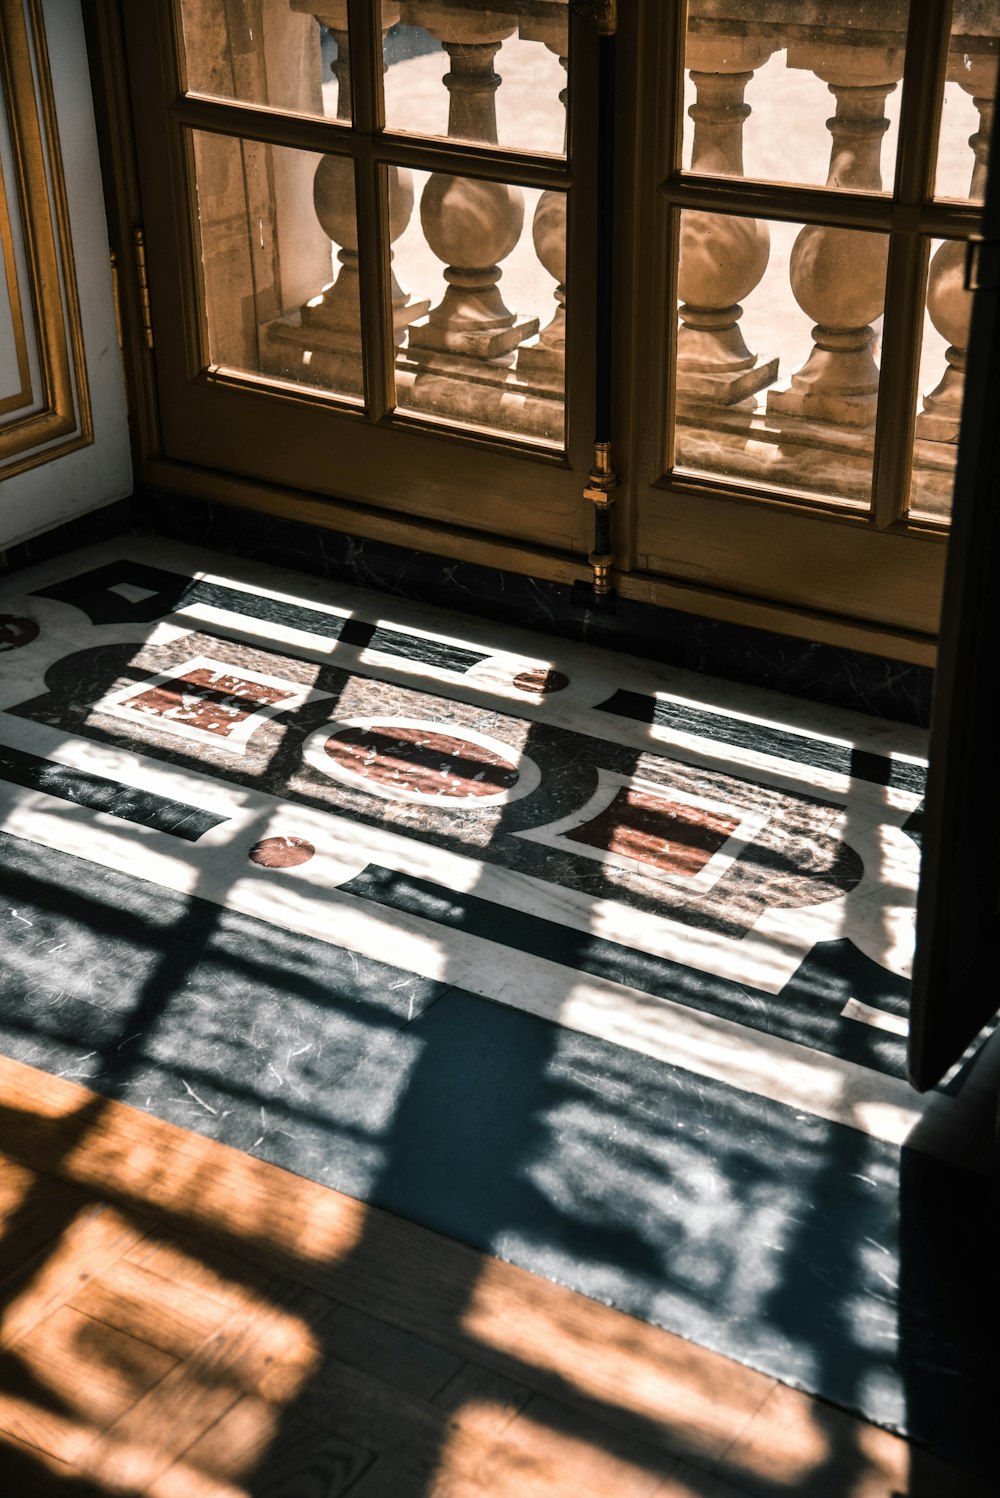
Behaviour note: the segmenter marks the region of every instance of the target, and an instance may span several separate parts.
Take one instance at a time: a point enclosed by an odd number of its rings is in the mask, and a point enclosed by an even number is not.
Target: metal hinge
[[[145,240],[143,228],[137,226],[133,231],[133,247],[137,282],[139,293],[144,337],[147,347],[152,350],[154,346]]]

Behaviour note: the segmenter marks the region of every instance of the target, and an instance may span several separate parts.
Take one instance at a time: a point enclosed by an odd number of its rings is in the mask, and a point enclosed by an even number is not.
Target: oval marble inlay
[[[33,619],[7,614],[0,614],[0,651],[15,649],[29,644],[37,638],[39,633],[39,625]]]
[[[316,854],[313,845],[303,838],[292,836],[276,836],[261,840],[252,847],[248,855],[251,861],[260,866],[270,868],[289,868],[298,866],[310,860]]]
[[[542,694],[546,694],[564,690],[569,684],[569,678],[557,670],[539,668],[534,670],[521,672],[513,678],[513,685],[523,691]]]
[[[373,783],[387,791],[445,800],[496,797],[513,788],[519,780],[519,769],[501,754],[474,740],[435,731],[431,726],[389,723],[369,726],[344,726],[327,738],[323,750],[339,769]]]

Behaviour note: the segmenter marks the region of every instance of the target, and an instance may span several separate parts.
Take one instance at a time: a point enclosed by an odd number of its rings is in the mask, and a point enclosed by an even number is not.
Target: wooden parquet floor
[[[987,1484],[908,1447],[906,1443],[711,1352],[425,1230],[230,1149],[12,1061],[0,1059],[0,1337],[0,1492],[7,1498],[147,1494],[154,1498],[616,1498],[895,1498],[987,1498]]]

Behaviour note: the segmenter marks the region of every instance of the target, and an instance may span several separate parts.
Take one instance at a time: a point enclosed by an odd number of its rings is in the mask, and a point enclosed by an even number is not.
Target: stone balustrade
[[[889,248],[887,235],[803,221],[776,291],[770,226],[757,215],[697,210],[681,214],[676,375],[676,462],[680,465],[864,502],[869,495],[879,380],[878,347]],[[392,287],[398,404],[414,411],[554,441],[562,436],[566,349],[566,193],[550,190],[539,195],[529,222],[522,189],[502,181],[433,171],[419,189],[419,223],[426,245],[443,268],[444,294]],[[890,190],[895,165],[884,145],[903,69],[909,4],[887,0],[862,8],[845,0],[690,0],[685,63],[692,95],[689,169],[735,181],[743,176],[754,80],[762,68],[790,111],[780,130],[828,139],[827,187],[853,194]],[[498,143],[498,98],[504,90],[505,46],[532,43],[567,64],[569,23],[567,0],[394,0],[383,5],[383,32],[400,23],[440,42],[446,59],[439,86],[447,92],[447,137],[486,146]],[[312,381],[360,394],[360,312],[351,162],[332,156],[319,161],[314,186],[315,214],[337,249],[337,275],[306,304],[271,322],[265,341],[285,368],[305,359]],[[916,419],[917,508],[944,513],[958,430],[971,299],[962,286],[963,244],[945,242],[932,257],[927,296],[929,320],[948,348]],[[1000,19],[994,0],[956,0],[948,86],[972,98],[981,123],[969,142],[967,182],[939,185],[944,195],[982,197],[990,115],[995,97]],[[339,118],[350,118],[351,100],[346,0],[284,0],[291,10],[312,15],[334,38]],[[416,205],[412,174],[392,166],[388,170],[389,224],[393,243],[405,233]],[[504,288],[504,270],[528,256],[539,269],[534,305],[517,308]],[[769,298],[781,309],[747,344],[745,311]],[[527,53],[512,56],[509,88]],[[815,178],[791,178],[804,186],[823,186],[822,170]],[[431,129],[415,116],[407,131]]]
[[[766,225],[733,215],[686,212],[682,217],[675,460],[678,465],[866,504],[870,495],[879,381],[877,332],[884,305],[889,237],[869,231],[804,222],[790,248],[786,288],[767,291],[774,346],[750,355],[736,323],[769,267]],[[890,99],[902,78],[910,6],[903,0],[884,0],[864,8],[839,0],[756,0],[752,13],[736,0],[690,0],[686,60],[694,92],[691,170],[740,178],[751,113],[744,96],[757,70],[780,50],[787,70],[810,75],[827,87],[836,107],[825,123],[830,139],[826,186],[840,191],[876,193],[891,189],[895,163],[885,150]],[[917,422],[911,507],[919,514],[944,518],[949,513],[972,297],[963,290],[964,243],[944,242],[932,258],[927,294],[929,322],[948,345],[938,383],[925,394]],[[937,185],[942,197],[982,199],[990,114],[996,89],[1000,13],[992,0],[955,0],[948,83],[971,96],[980,117],[964,182],[961,170]],[[780,335],[792,326],[795,306],[811,321],[811,351],[791,368]],[[816,130],[817,120],[807,116],[805,91],[788,86],[794,111],[785,122],[789,136]],[[786,179],[812,187],[822,182],[789,172]],[[780,160],[767,175],[783,181]]]

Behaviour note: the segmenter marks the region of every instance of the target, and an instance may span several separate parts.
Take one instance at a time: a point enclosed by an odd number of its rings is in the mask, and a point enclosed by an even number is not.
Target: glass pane
[[[351,159],[192,131],[195,164],[208,365],[261,375],[360,400],[363,390],[354,176]]]
[[[390,130],[462,140],[555,155],[565,154],[565,69],[568,52],[568,8],[564,3],[511,7],[511,13],[474,0],[410,0],[402,5],[383,0],[386,126]]]
[[[351,104],[347,26],[347,0],[180,0],[187,89],[191,92],[303,114],[350,120]]]
[[[745,177],[866,192],[890,190],[894,174],[908,7],[906,0],[885,0],[878,4],[833,0],[820,7],[794,5],[788,0],[757,0],[720,6],[716,0],[689,0],[685,60],[684,169],[729,177]]]
[[[911,482],[910,512],[913,517],[947,522],[950,518],[973,295],[964,289],[965,242],[936,240],[932,244],[920,360],[919,399],[915,430],[914,463]]]
[[[1000,9],[995,0],[956,0],[952,22],[952,33],[942,105],[935,192],[938,197],[982,202],[984,193],[991,113],[996,93],[1000,31]]]
[[[791,224],[690,210],[681,214],[679,286],[681,298],[676,348],[676,424],[674,466],[694,472],[740,479],[759,485],[825,497],[856,508],[870,502],[874,434],[879,378],[878,353],[888,251],[888,237],[866,231]]]
[[[393,269],[408,291],[395,282],[397,399],[401,406],[460,426],[498,431],[561,446],[564,439],[566,194],[442,174],[410,173],[389,167],[390,232],[394,241]],[[413,193],[419,198],[419,213],[408,213]]]

